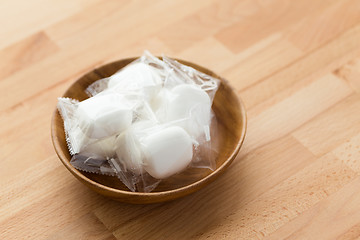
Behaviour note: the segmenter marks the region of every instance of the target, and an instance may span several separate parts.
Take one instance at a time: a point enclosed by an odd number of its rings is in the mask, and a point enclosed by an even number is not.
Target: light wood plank
[[[328,154],[311,164],[274,187],[248,204],[242,207],[236,214],[228,216],[224,222],[216,227],[209,235],[215,238],[223,233],[229,233],[223,237],[229,237],[236,236],[241,239],[256,239],[263,238],[276,230],[298,216],[303,212],[309,209],[315,204],[325,199],[333,193],[335,193],[342,187],[357,177],[357,174],[332,155]],[[277,235],[274,239],[284,239],[285,236]],[[296,159],[292,159],[288,161],[296,161]]]
[[[353,26],[360,21],[360,2],[355,0],[351,0],[347,1],[339,1],[328,7],[323,11],[305,18],[293,27],[287,31],[288,40],[303,51],[311,51],[324,44],[335,37],[339,34]]]
[[[130,1],[126,4],[118,3],[117,11],[113,12],[113,8],[109,5],[105,18],[100,15],[96,17],[94,22],[90,21],[80,21],[72,27],[64,27],[69,25],[76,19],[91,18],[97,10],[99,6],[90,9],[63,21],[55,25],[47,31],[50,37],[53,37],[54,41],[63,48],[80,49],[88,49],[100,44],[107,44],[107,46],[114,46],[112,52],[117,52],[117,46],[130,45],[136,41],[144,39],[150,35],[152,36],[162,29],[184,17],[189,15],[209,5],[216,0],[207,1],[203,0],[194,2],[189,0],[169,1],[159,0],[151,2],[144,2],[141,8],[139,8],[139,3]],[[118,23],[115,29],[108,27],[115,23]],[[124,19],[127,19],[127,24],[122,24]],[[188,7],[189,2],[193,3],[191,8]],[[91,41],[84,41],[84,39],[91,39]],[[178,14],[172,14],[175,10]]]
[[[313,153],[319,156],[334,149],[335,147],[356,135],[357,135],[360,130],[360,114],[353,114],[360,111],[360,99],[358,95],[351,95],[325,112],[295,131],[292,135],[297,139]]]
[[[116,240],[113,234],[107,229],[105,227],[92,213],[88,213],[90,214],[86,214],[75,221],[71,222],[59,231],[45,239],[50,240],[60,239],[77,240],[81,239],[92,240]]]
[[[13,186],[15,191],[21,195],[21,188],[25,189],[30,186],[32,187],[15,201],[13,199],[8,204],[1,206],[1,211],[0,230],[1,236],[5,239],[17,239],[21,238],[36,239],[44,239],[48,237],[66,227],[68,223],[75,221],[93,209],[106,202],[107,200],[91,191],[80,183],[75,179],[63,167],[48,172],[43,176],[40,175],[32,186],[30,184],[21,186],[17,189]],[[5,198],[10,195],[2,195]],[[38,223],[35,227],[32,223]]]
[[[319,72],[323,75],[324,73],[336,70],[355,56],[359,55],[360,49],[358,42],[360,41],[360,25],[357,25],[332,41],[314,51],[299,59],[295,62],[290,64],[285,68],[271,76],[240,92],[244,99],[248,99],[246,103],[249,108],[268,99],[301,80],[308,77],[319,77]]]
[[[249,119],[247,139],[247,145],[249,149],[253,149],[259,146],[261,146],[281,137],[291,132],[317,115],[351,94],[351,89],[339,79],[333,75],[327,75],[313,82],[284,100],[267,109],[264,109],[260,114],[253,116],[251,111],[249,111]],[[308,147],[308,143],[304,146]]]
[[[161,40],[163,40],[170,48],[176,52],[181,51],[190,47],[196,42],[201,41],[210,36],[211,36],[221,29],[252,15],[259,10],[259,6],[256,2],[247,0],[243,1],[233,0],[219,1],[193,14],[182,19],[177,22],[162,29],[157,34]]]
[[[335,74],[346,81],[357,93],[360,93],[360,58],[355,58],[345,65],[335,71]]]
[[[345,142],[332,151],[337,158],[341,160],[352,169],[357,172],[360,173],[360,161],[359,163],[360,155],[360,134],[358,134]]]
[[[197,42],[192,46],[187,48],[185,50],[178,54],[179,58],[186,59],[192,59],[201,65],[210,69],[218,73],[222,72],[224,69],[228,68],[229,64],[235,60],[235,55],[226,48],[213,37],[209,37],[204,40]]]
[[[348,229],[356,226],[360,218],[358,201],[360,197],[359,193],[352,190],[360,188],[360,179],[358,176],[357,178],[329,197],[323,200],[282,228],[273,234],[270,239],[277,239],[281,238],[294,239],[319,239],[317,238],[326,239],[336,239],[336,237],[341,238],[341,235],[346,234]]]
[[[324,1],[289,1],[282,0],[278,1],[270,1],[270,3],[255,14],[243,21],[237,22],[221,30],[216,34],[216,38],[218,39],[233,52],[236,53],[256,42],[276,32],[282,31],[301,20],[305,16],[314,12],[320,11],[330,4],[334,2],[330,0]]]
[[[252,85],[261,80],[269,76],[286,66],[289,62],[293,62],[301,56],[302,56],[302,52],[290,43],[284,39],[280,38],[280,39],[270,44],[263,49],[246,58],[240,62],[224,72],[224,76],[228,79],[233,79],[234,86],[237,90],[241,90]]]
[[[12,1],[6,0],[0,2],[0,9],[2,9],[0,16],[0,22],[2,25],[0,32],[0,49],[10,45],[38,32],[51,25],[57,22],[65,19],[81,11],[86,7],[100,1],[98,0],[85,0],[63,1],[54,1],[38,0],[26,1],[18,0]]]
[[[0,79],[4,78],[26,67],[51,55],[56,52],[57,52],[58,48],[54,42],[53,43],[44,32],[39,32],[23,40],[5,48],[5,49],[0,50]]]

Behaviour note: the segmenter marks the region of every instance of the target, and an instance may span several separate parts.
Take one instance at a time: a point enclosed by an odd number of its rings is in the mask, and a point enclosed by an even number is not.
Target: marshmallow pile
[[[67,98],[59,98],[58,109],[64,121],[64,126],[69,150],[73,157],[74,166],[81,170],[90,171],[87,165],[91,164],[92,170],[98,168],[97,173],[101,173],[101,168],[110,173],[107,163],[114,172],[131,190],[135,191],[137,183],[147,175],[157,179],[164,179],[182,171],[191,163],[197,147],[205,142],[210,141],[210,125],[213,114],[211,108],[213,98],[218,85],[218,80],[197,71],[174,60],[165,57],[161,60],[146,52],[143,56],[106,79],[101,79],[92,86],[102,84],[100,92],[90,88],[88,92],[92,93],[91,97],[81,102]],[[81,158],[81,164],[75,162]]]

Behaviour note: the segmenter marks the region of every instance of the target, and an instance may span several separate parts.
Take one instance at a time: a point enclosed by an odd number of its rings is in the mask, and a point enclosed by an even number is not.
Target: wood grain
[[[288,0],[178,0],[174,1],[88,0],[59,1],[33,0],[2,0],[0,6],[0,129],[0,239],[225,239],[358,239],[360,235],[359,197],[360,151],[360,27],[359,0],[294,1]],[[192,195],[169,203],[144,206],[129,205],[112,201],[90,191],[71,176],[58,159],[51,144],[50,123],[56,101],[74,81],[94,68],[114,60],[140,55],[145,48],[156,54],[166,54],[202,65],[225,77],[245,102],[248,112],[248,134],[241,152],[226,173],[207,187]]]

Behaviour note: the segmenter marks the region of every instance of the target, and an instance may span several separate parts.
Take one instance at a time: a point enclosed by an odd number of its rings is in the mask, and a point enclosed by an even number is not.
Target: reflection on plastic
[[[64,98],[59,98],[58,109],[64,121],[64,127],[69,151],[73,156],[70,163],[79,170],[98,174],[115,175],[132,191],[150,192],[155,189],[161,180],[183,171],[188,167],[197,168],[208,168],[215,171],[215,159],[217,148],[213,136],[216,129],[216,119],[211,107],[218,86],[219,80],[169,58],[165,57],[161,60],[153,56],[146,50],[142,56],[110,77],[98,80],[89,86],[86,91],[90,98],[80,102],[74,99]]]

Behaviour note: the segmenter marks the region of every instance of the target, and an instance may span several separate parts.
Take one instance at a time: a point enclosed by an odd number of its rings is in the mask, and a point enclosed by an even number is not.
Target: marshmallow
[[[190,113],[193,114],[197,114],[190,111],[196,105],[201,105],[210,111],[211,105],[211,101],[207,93],[198,87],[193,85],[183,84],[173,88],[171,91],[176,97],[170,101],[168,120],[174,120],[189,117]],[[202,120],[207,120],[210,115],[200,115],[196,117]]]
[[[111,136],[106,138],[105,138],[85,146],[85,147],[82,151],[81,149],[81,154],[96,157],[102,158],[100,157],[110,158],[114,156],[115,154],[115,149],[114,145],[116,137],[115,136]]]
[[[115,88],[118,92],[135,91],[140,91],[144,95],[145,99],[150,100],[155,97],[158,92],[161,88],[162,81],[160,76],[152,67],[147,64],[141,62],[137,62],[129,65],[124,68],[110,77],[108,84],[108,88]]]
[[[117,137],[116,142],[117,149],[116,150],[116,154],[119,161],[123,163],[126,170],[129,170],[136,174],[139,174],[143,172],[142,165],[142,154],[137,141],[132,132],[128,130]]]
[[[140,140],[145,157],[144,160],[144,169],[153,177],[159,179],[163,179],[168,177],[185,169],[192,160],[193,150],[192,142],[190,136],[181,128],[177,126],[173,126],[154,132]]]
[[[167,121],[167,112],[169,108],[169,104],[175,96],[171,91],[166,88],[164,88],[160,90],[158,94],[150,103],[151,108],[155,114],[157,119],[161,122],[163,123]]]
[[[185,85],[180,85],[172,89],[172,93],[177,96],[170,102],[169,107],[168,116],[168,120],[171,121],[183,118],[189,118],[185,121],[179,123],[179,126],[183,127],[192,137],[197,138],[204,133],[203,127],[209,126],[211,119],[211,101],[208,94],[203,90],[193,85],[183,84]]]
[[[72,164],[78,164],[77,168],[85,171],[105,173],[113,173],[112,169],[126,186],[135,191],[135,184],[139,183],[145,188],[149,189],[149,175],[157,179],[164,179],[185,169],[190,163],[195,153],[194,159],[198,158],[198,152],[192,153],[203,143],[210,140],[210,131],[212,96],[217,85],[215,80],[177,62],[164,57],[164,62],[146,53],[143,57],[123,68],[111,76],[93,83],[86,91],[92,97],[81,102],[76,100],[66,99],[59,100],[58,108],[64,120],[67,141],[71,154],[81,158]]]
[[[170,90],[165,89],[161,90],[157,97],[156,97],[152,103],[152,107],[156,113],[158,119],[162,122],[176,122],[175,124],[185,129],[191,137],[197,138],[204,133],[203,127],[209,126],[211,119],[211,101],[207,93],[203,90],[193,85],[185,84],[181,84]]]
[[[147,120],[145,121],[140,121],[135,123],[127,130],[118,136],[115,143],[116,147],[116,154],[119,161],[123,163],[126,169],[131,171],[136,174],[140,174],[143,173],[143,156],[138,139],[138,136],[144,128],[147,128],[152,126],[155,124],[151,121]]]
[[[100,94],[96,96],[85,100],[79,103],[76,113],[76,118],[79,122],[79,126],[86,136],[90,138],[94,138],[99,139],[103,138],[120,133],[124,130],[131,125],[133,113],[131,104],[127,101],[125,97],[117,94],[106,94],[100,95]]]

